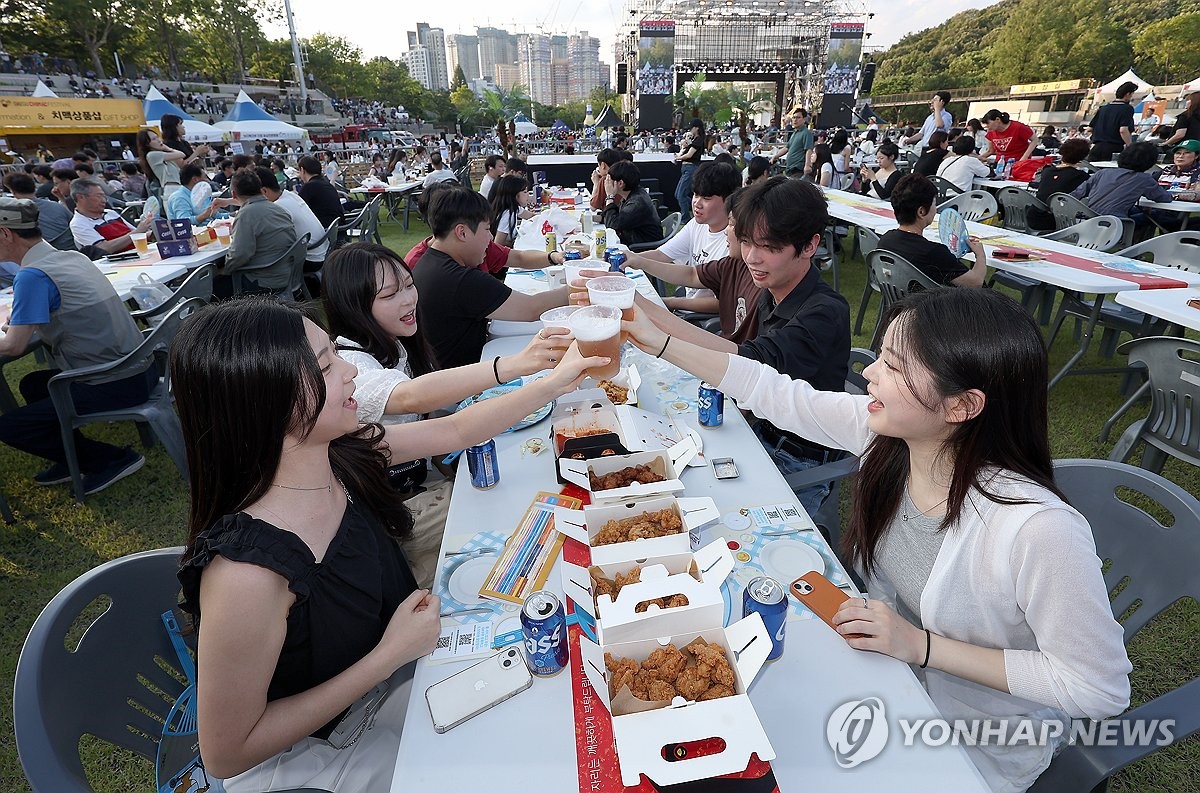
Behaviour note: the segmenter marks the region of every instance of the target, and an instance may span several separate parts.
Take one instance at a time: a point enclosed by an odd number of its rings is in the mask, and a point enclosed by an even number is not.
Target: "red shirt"
[[[488,244],[483,262],[479,265],[479,269],[493,274],[505,268],[511,249],[497,244],[493,241]],[[410,269],[414,267],[428,249],[432,236],[419,242],[404,256],[404,260]]]
[[[1010,121],[1007,130],[988,131],[985,136],[990,143],[996,155],[1008,158],[1019,158],[1023,156],[1030,143],[1034,138],[1034,132],[1032,128],[1018,121]]]

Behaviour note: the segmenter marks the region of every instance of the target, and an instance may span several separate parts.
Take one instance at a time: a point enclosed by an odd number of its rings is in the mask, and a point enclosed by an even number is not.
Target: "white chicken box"
[[[744,771],[754,755],[767,762],[776,756],[746,691],[763,666],[771,650],[771,638],[759,613],[755,612],[726,628],[686,631],[654,639],[599,645],[582,636],[580,648],[584,672],[599,701],[610,711],[622,784],[635,787],[643,774],[659,787]],[[695,643],[719,644],[734,674],[733,695],[693,702],[678,694],[669,701],[650,702],[634,698],[627,686],[612,694],[609,689],[610,673],[605,662],[606,651],[616,659],[647,660],[654,651],[672,644],[681,650]]]
[[[560,478],[589,492],[591,502],[596,505],[680,493],[685,489],[680,477],[687,464],[700,451],[692,437],[685,437],[666,450],[634,452],[626,455],[611,455],[588,459],[559,459]],[[592,490],[591,475],[601,477],[639,466],[644,466],[661,480],[653,482],[642,482],[634,481],[625,486],[606,489]]]
[[[594,388],[574,392],[558,399],[551,413],[551,419],[556,458],[588,459],[615,454],[625,454],[640,451],[655,451],[667,449],[688,436],[664,416],[627,405],[614,406],[602,389]]]
[[[668,555],[587,568],[564,561],[562,565],[563,592],[581,609],[596,619],[601,643],[625,642],[692,630],[702,630],[722,623],[724,616],[724,601],[721,586],[734,565],[733,555],[722,538],[692,553]],[[638,578],[636,582],[623,584],[616,595],[596,593],[598,579],[607,582],[623,581],[628,577]],[[670,605],[670,599],[682,595],[687,605]]]
[[[719,519],[720,513],[711,497],[677,498],[666,496],[622,503],[588,506],[580,510],[556,507],[554,517],[554,526],[566,536],[588,545],[591,550],[591,563],[600,565],[666,555],[689,553],[700,547],[700,539],[703,528]],[[597,545],[594,540],[609,521],[621,521],[665,510],[672,512],[680,525],[680,531],[662,536],[640,537],[636,539]]]

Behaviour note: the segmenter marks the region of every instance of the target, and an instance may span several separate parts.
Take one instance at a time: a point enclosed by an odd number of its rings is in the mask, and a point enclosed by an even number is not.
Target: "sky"
[[[584,29],[601,40],[600,59],[612,65],[613,42],[624,4],[622,0],[541,0],[503,5],[493,0],[459,0],[439,7],[445,11],[430,11],[428,4],[387,0],[350,0],[351,13],[339,13],[325,0],[291,0],[298,35],[303,38],[319,32],[345,37],[361,49],[367,58],[379,55],[394,57],[408,46],[405,31],[414,30],[417,22],[426,22],[450,33],[473,33],[477,26],[499,27],[514,33],[539,31],[574,33]],[[997,0],[942,0],[936,3],[920,0],[852,0],[854,4],[876,13],[866,27],[871,36],[866,43],[869,47],[888,47],[906,35],[938,24],[959,11],[988,6]],[[287,35],[285,26],[267,26],[267,34],[272,37]]]

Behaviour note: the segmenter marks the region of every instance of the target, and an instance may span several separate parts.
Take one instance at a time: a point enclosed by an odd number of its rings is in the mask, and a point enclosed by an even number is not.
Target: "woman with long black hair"
[[[420,421],[433,411],[457,403],[492,386],[556,366],[569,340],[543,329],[520,353],[440,371],[417,321],[418,294],[408,265],[391,249],[368,242],[344,246],[331,254],[325,265],[323,287],[326,315],[339,355],[357,368],[355,383],[360,423],[403,424]],[[419,584],[431,585],[453,483],[449,478],[428,484],[429,465],[424,456],[389,466],[389,477],[415,518],[415,530],[403,548]],[[488,436],[499,434],[510,425],[501,421],[488,428]]]
[[[399,545],[413,530],[413,518],[386,477],[387,464],[457,449],[487,439],[495,426],[510,424],[578,385],[587,367],[607,364],[607,358],[582,358],[573,344],[554,372],[521,389],[443,419],[389,426],[360,425],[354,396],[356,368],[338,356],[331,337],[299,307],[263,298],[247,298],[206,307],[187,320],[172,345],[170,367],[189,463],[190,503],[187,539],[180,570],[184,604],[198,625],[197,677],[199,744],[206,768],[232,793],[311,787],[330,790],[380,790],[389,786],[413,672],[409,663],[431,650],[439,632],[439,598],[418,587]],[[379,704],[384,682],[394,692]]]
[[[870,596],[844,602],[833,620],[850,647],[886,654],[916,667],[942,717],[992,723],[1011,734],[1027,721],[1036,736],[1055,722],[1068,734],[1072,718],[1102,719],[1122,712],[1129,703],[1129,665],[1120,624],[1114,619],[1088,522],[1065,501],[1054,482],[1047,419],[1047,355],[1037,323],[1015,301],[991,289],[943,289],[918,292],[893,305],[878,360],[865,370],[868,396],[823,392],[750,359],[709,350],[667,335],[642,314],[622,327],[634,343],[709,382],[759,416],[810,441],[859,455],[862,463],[854,484],[849,528],[842,538],[842,554],[863,576]],[[1043,739],[970,745],[967,750],[994,791],[1023,791],[1051,761],[1057,743]]]
[[[489,199],[492,209],[491,229],[497,245],[513,248],[520,220],[531,215],[527,210],[533,200],[529,192],[529,183],[523,176],[507,175],[496,181]]]

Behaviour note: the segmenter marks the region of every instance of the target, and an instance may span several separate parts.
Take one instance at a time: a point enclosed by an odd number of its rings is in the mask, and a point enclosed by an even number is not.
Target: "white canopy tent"
[[[143,110],[147,125],[158,127],[161,119],[164,115],[173,114],[183,119],[183,138],[193,143],[220,142],[228,137],[228,133],[209,124],[199,121],[172,103],[156,88],[156,87],[151,86],[144,99]]]
[[[1181,90],[1181,96],[1200,91],[1200,75],[1198,77],[1184,84]]]
[[[1140,99],[1152,91],[1152,86],[1148,83],[1136,75],[1131,68],[1122,75],[1096,89],[1096,95],[1105,98],[1110,98],[1115,97],[1117,88],[1124,83],[1131,82],[1137,85],[1138,87],[1134,94],[1135,99]]]
[[[38,98],[58,98],[58,95],[43,82],[39,79],[36,86],[31,95],[31,97]]]
[[[278,120],[261,108],[243,91],[239,91],[238,97],[225,119],[216,123],[216,127],[229,133],[234,140],[302,140],[308,138],[308,132],[303,128]]]

